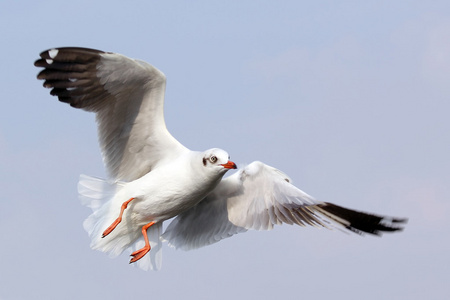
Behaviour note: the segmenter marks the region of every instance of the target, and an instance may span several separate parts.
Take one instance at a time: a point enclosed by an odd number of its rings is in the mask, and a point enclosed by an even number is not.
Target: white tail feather
[[[121,204],[128,199],[121,196],[121,192],[124,186],[122,182],[112,183],[108,182],[102,179],[85,175],[81,175],[78,187],[79,196],[82,204],[92,209],[93,213],[84,221],[83,226],[91,239],[91,248],[97,250],[108,253],[110,257],[115,257],[121,254],[123,251],[128,249],[130,253],[143,247],[144,245],[144,239],[141,233],[141,228],[133,224],[128,214],[124,213],[122,221],[108,236],[102,239],[102,233],[119,215]],[[147,231],[151,248],[150,253],[135,263],[140,268],[146,270],[160,270],[162,259],[162,245],[160,238],[162,231],[162,223],[157,223],[152,226]],[[115,200],[117,194],[119,202]]]
[[[115,184],[109,183],[101,178],[93,177],[82,174],[79,179],[78,188],[79,197],[82,205],[86,206],[90,208],[94,211],[98,210],[100,207],[113,197],[115,193],[117,188]],[[120,183],[118,186],[122,186]]]

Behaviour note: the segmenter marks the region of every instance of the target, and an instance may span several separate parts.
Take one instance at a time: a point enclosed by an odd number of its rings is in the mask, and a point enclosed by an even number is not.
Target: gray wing
[[[393,226],[394,223],[400,223],[406,220],[373,215],[348,209],[329,203],[318,201],[291,184],[289,177],[279,170],[259,162],[254,162],[233,175],[221,181],[214,191],[195,207],[176,217],[168,227],[162,238],[172,246],[186,250],[192,249],[208,245],[249,229],[262,230],[270,230],[275,225],[285,223],[330,228],[336,227],[343,228],[359,233],[367,233],[379,235],[384,231],[392,231],[401,230],[401,228]]]
[[[51,88],[51,95],[58,96],[60,101],[68,103],[73,107],[95,112],[98,125],[99,141],[105,165],[111,178],[118,180],[132,181],[151,171],[155,166],[179,155],[187,149],[176,140],[168,131],[165,124],[163,112],[165,85],[165,75],[154,67],[142,61],[131,59],[119,54],[100,51],[92,49],[71,47],[50,49],[41,53],[41,58],[35,62],[35,66],[45,68],[38,75],[38,79],[45,80],[44,87]]]

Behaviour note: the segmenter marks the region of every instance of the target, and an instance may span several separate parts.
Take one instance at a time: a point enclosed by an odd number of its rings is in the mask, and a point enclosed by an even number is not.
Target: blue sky
[[[293,299],[443,299],[450,296],[449,280],[450,170],[450,101],[450,1],[277,1],[70,1],[1,1],[0,6],[0,34],[2,38],[0,80],[1,115],[0,122],[0,189],[3,193],[0,211],[0,299],[117,299],[131,296],[158,299]],[[287,173],[298,187],[319,199],[356,209],[410,219],[405,232],[380,238],[359,236],[324,230],[283,225],[269,232],[248,232],[195,251],[185,252],[171,249],[164,244],[162,271],[144,272],[129,265],[126,254],[114,259],[89,248],[89,239],[81,225],[90,212],[79,204],[76,189],[79,173],[103,177],[104,171],[97,143],[94,116],[59,103],[35,78],[38,71],[32,64],[42,50],[57,46],[82,46],[117,52],[152,63],[167,75],[166,120],[169,130],[181,142],[195,151],[218,146],[228,151],[233,161],[241,165],[258,159]]]

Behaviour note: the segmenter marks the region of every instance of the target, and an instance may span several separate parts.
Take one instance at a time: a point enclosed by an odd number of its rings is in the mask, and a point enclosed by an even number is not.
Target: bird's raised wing
[[[44,87],[52,88],[51,94],[57,96],[60,101],[68,103],[73,107],[95,112],[98,125],[99,140],[104,162],[111,177],[116,180],[132,181],[151,171],[155,166],[180,154],[187,149],[176,140],[168,131],[165,124],[163,112],[165,85],[165,75],[154,67],[142,61],[131,59],[119,54],[84,48],[67,47],[47,50],[40,54],[41,58],[35,62],[35,66],[45,68],[36,77],[45,80]]]
[[[283,223],[331,228],[336,227],[345,228],[354,232],[379,235],[384,231],[394,231],[402,229],[393,224],[404,222],[405,220],[373,215],[348,209],[329,203],[317,201],[290,183],[290,178],[280,171],[260,162],[254,162],[222,181],[214,191],[196,206],[176,217],[168,227],[162,238],[177,248],[188,250],[208,245],[249,229],[262,230],[271,230],[274,225]]]

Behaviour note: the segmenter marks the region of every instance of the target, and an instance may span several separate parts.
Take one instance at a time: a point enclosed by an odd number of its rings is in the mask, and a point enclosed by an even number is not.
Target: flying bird
[[[289,177],[281,171],[258,161],[252,162],[228,177],[222,178],[228,171],[237,168],[225,150],[214,148],[202,152],[192,151],[184,146],[173,137],[166,128],[163,112],[166,79],[164,74],[153,66],[143,61],[129,58],[120,54],[79,47],[55,48],[42,52],[34,66],[45,68],[36,76],[44,81],[43,86],[51,89],[50,94],[73,107],[95,113],[98,126],[99,144],[108,175],[107,180],[81,174],[78,189],[83,203],[94,211],[82,224],[91,238],[91,248],[116,256],[128,249],[132,251],[130,262],[145,270],[161,268],[161,246],[163,241],[176,248],[187,250],[205,246],[250,229],[259,230],[269,230],[282,223],[330,228],[339,228],[362,234],[366,233],[375,235],[402,230],[402,225],[407,219],[381,216],[348,209],[332,203],[318,201],[293,185]],[[163,234],[162,229],[163,221],[174,218]]]

